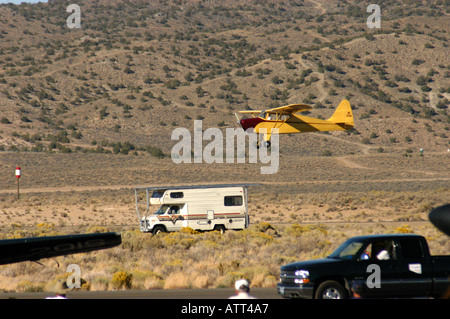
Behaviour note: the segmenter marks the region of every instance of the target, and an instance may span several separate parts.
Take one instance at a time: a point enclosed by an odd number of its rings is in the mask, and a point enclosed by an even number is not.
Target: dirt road
[[[228,288],[222,288],[220,289],[180,289],[148,290],[132,290],[110,291],[102,291],[88,292],[84,291],[68,293],[67,297],[71,299],[226,299],[235,294],[234,289]],[[8,293],[0,294],[0,299],[43,299],[48,296],[54,296],[51,292],[34,292],[29,293]],[[251,294],[259,299],[283,299],[278,294],[275,288],[251,288]]]

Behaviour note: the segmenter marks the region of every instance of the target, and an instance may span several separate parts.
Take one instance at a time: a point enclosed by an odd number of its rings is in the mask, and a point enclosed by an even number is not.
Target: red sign
[[[20,167],[16,167],[15,174],[16,178],[20,178],[21,176],[21,171]]]

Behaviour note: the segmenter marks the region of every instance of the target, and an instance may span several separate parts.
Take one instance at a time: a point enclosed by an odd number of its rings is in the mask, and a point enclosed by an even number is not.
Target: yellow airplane
[[[348,100],[342,100],[332,116],[326,120],[299,115],[297,113],[312,109],[311,106],[304,104],[293,104],[270,109],[263,111],[239,111],[240,114],[251,114],[252,118],[246,118],[240,119],[236,112],[236,115],[240,124],[244,130],[253,128],[254,132],[259,134],[261,131],[264,135],[264,147],[270,147],[270,139],[273,129],[278,129],[278,134],[285,134],[320,131],[344,131],[352,129],[354,125],[354,121],[351,107]]]

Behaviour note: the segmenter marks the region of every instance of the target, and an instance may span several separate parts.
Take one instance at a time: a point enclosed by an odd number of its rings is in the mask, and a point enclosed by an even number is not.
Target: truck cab
[[[347,298],[351,296],[353,285],[359,285],[358,291],[365,297],[371,298],[386,297],[404,298],[415,297],[440,297],[450,286],[450,256],[431,256],[426,239],[422,236],[410,234],[388,234],[353,237],[346,241],[326,258],[289,264],[281,267],[280,282],[277,286],[278,291],[283,297],[298,298]]]

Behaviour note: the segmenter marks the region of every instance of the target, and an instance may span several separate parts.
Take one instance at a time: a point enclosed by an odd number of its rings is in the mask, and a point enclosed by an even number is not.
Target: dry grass
[[[119,247],[101,251],[58,258],[59,268],[53,260],[43,261],[43,265],[27,262],[3,266],[0,269],[0,282],[4,291],[42,291],[48,289],[55,280],[63,275],[67,265],[74,263],[80,265],[83,279],[86,283],[83,289],[98,290],[124,289],[114,277],[119,273],[131,275],[130,287],[137,289],[217,288],[224,287],[231,287],[236,279],[243,277],[249,279],[254,287],[274,287],[278,278],[280,265],[295,261],[325,257],[348,237],[365,234],[390,233],[417,233],[427,237],[433,254],[449,254],[450,239],[437,230],[429,222],[405,222],[389,223],[383,222],[361,223],[314,223],[305,225],[293,224],[271,225],[267,223],[256,224],[244,231],[229,231],[222,235],[217,232],[199,233],[184,231],[153,236],[133,230],[123,231],[123,244]]]

